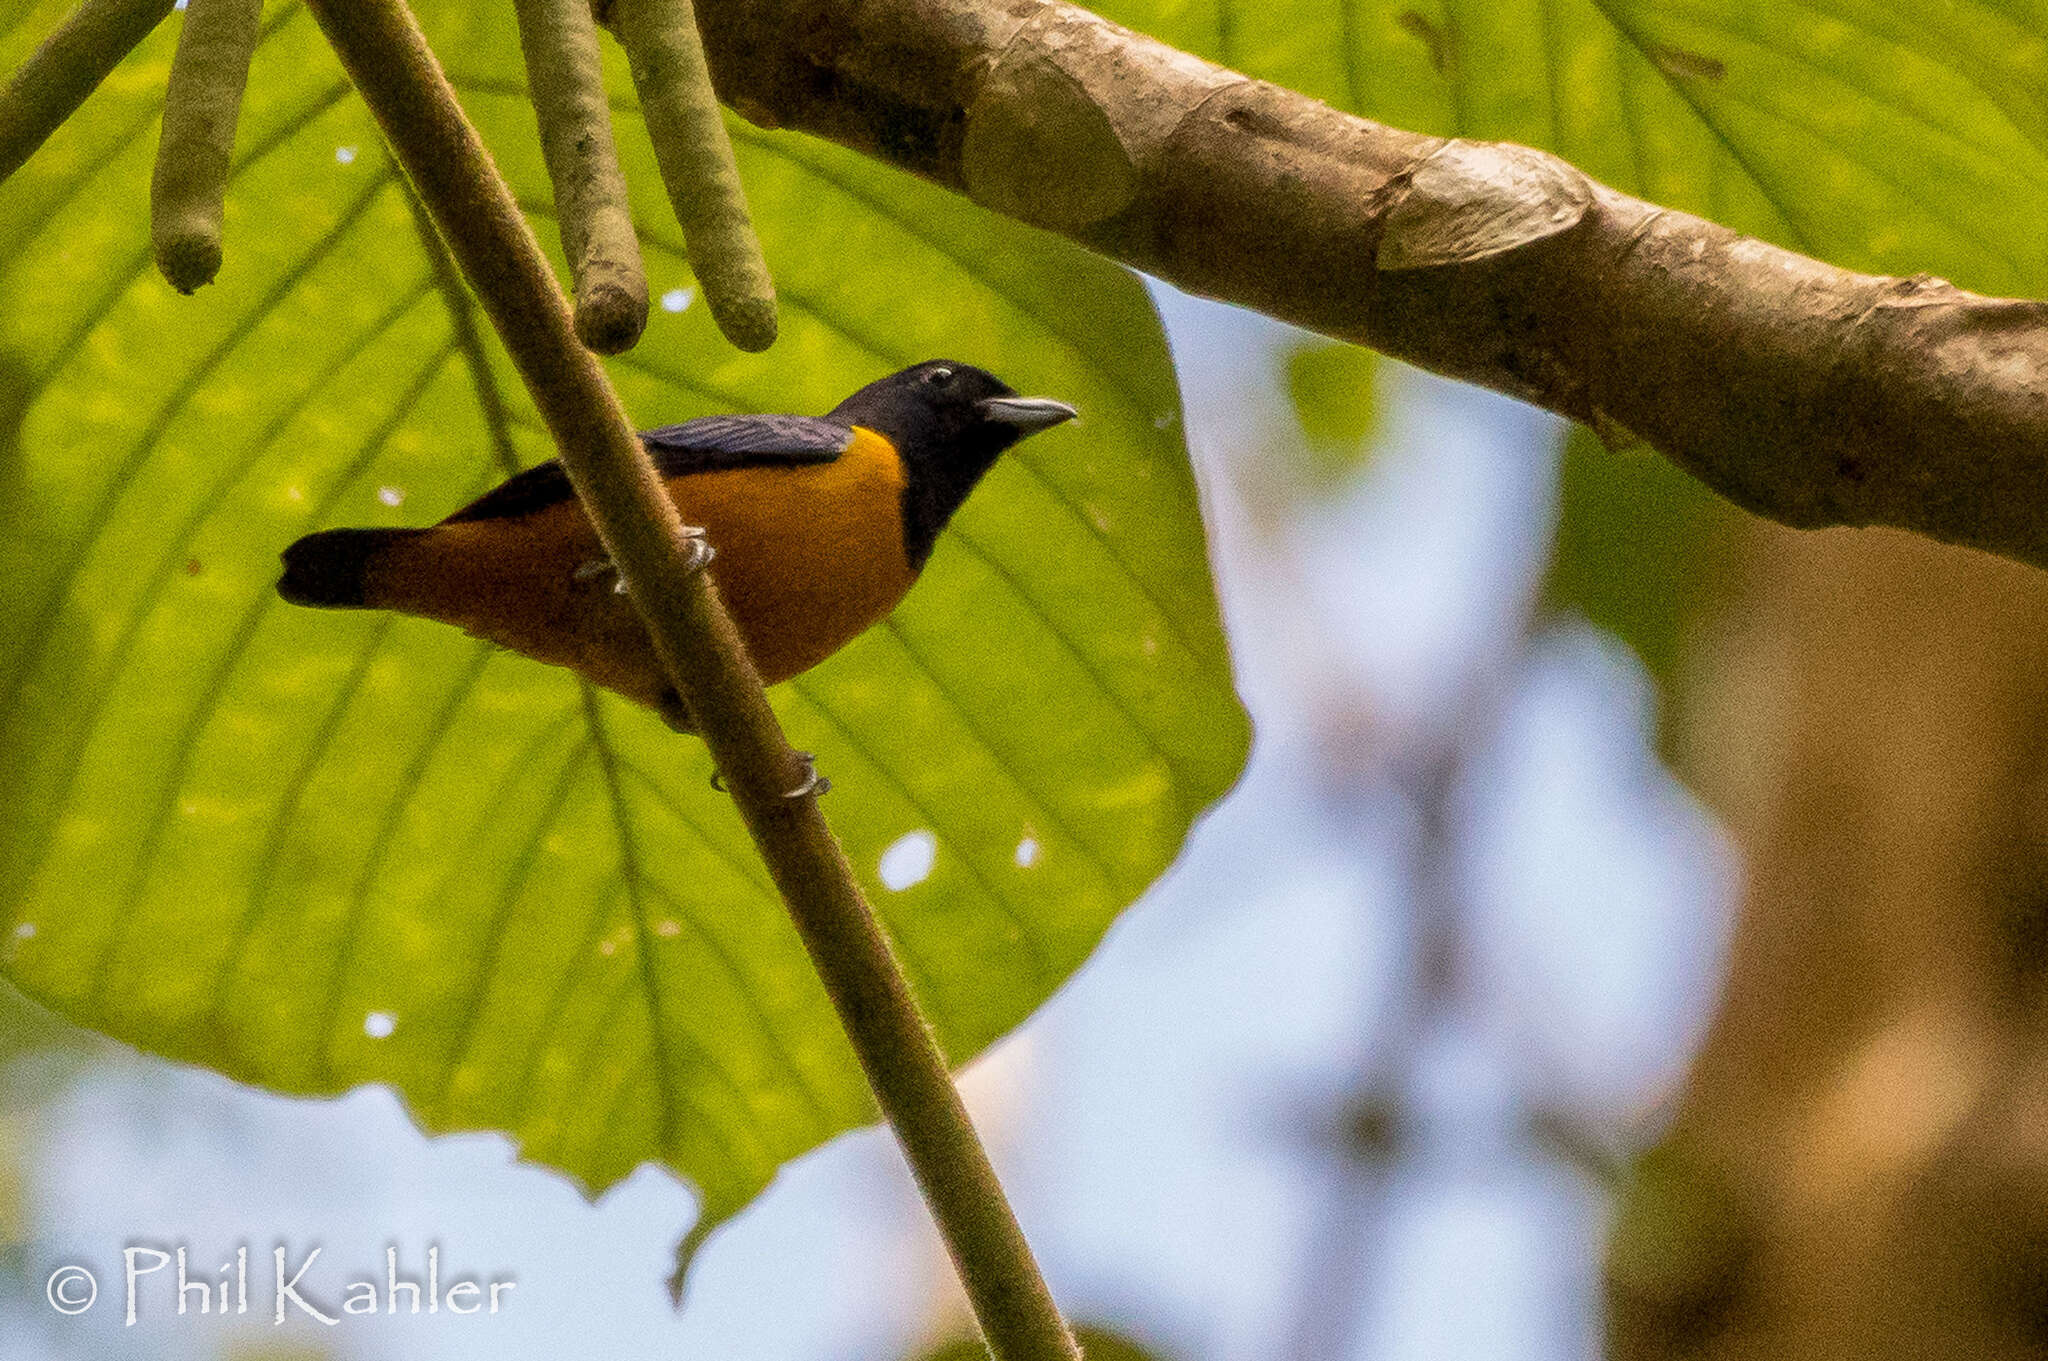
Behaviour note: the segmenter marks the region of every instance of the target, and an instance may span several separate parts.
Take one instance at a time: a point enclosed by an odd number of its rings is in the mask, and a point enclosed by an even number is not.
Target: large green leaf
[[[302,9],[273,3],[248,96],[218,285],[183,300],[149,269],[144,199],[170,31],[155,36],[0,196],[0,340],[21,435],[4,467],[9,534],[0,544],[0,907],[7,974],[58,1011],[149,1049],[294,1094],[390,1082],[428,1129],[495,1128],[594,1190],[657,1158],[700,1186],[710,1223],[748,1201],[784,1161],[872,1114],[852,1055],[701,747],[575,679],[420,621],[292,610],[272,595],[279,548],[320,525],[425,523],[548,448],[510,369],[436,271],[371,125]],[[835,782],[828,807],[951,1057],[963,1061],[1018,1022],[1082,962],[1111,921],[1173,859],[1194,817],[1234,781],[1249,741],[1216,615],[1167,353],[1143,287],[1128,274],[830,147],[742,129],[741,158],[784,300],[783,338],[768,357],[742,357],[718,340],[703,306],[657,311],[643,345],[611,366],[631,411],[649,425],[722,409],[824,410],[862,381],[931,355],[954,355],[1080,407],[1084,423],[1033,440],[993,471],[895,617],[775,697],[786,726]],[[506,7],[444,0],[423,9],[469,105],[552,248],[549,199]],[[621,138],[657,298],[691,284],[642,128],[622,116]],[[64,3],[0,22],[0,63],[19,59]],[[877,872],[889,848],[915,878],[897,892]]]

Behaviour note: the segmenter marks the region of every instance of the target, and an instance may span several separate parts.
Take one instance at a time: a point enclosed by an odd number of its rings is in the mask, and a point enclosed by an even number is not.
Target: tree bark
[[[1878,278],[1835,268],[1601,186],[1555,156],[1509,144],[1450,141],[1387,128],[1173,50],[1057,0],[698,0],[722,98],[757,124],[803,129],[877,157],[1176,284],[1537,403],[1591,425],[1612,440],[1640,437],[1737,503],[1791,526],[1886,524],[2048,566],[2048,308],[2033,301],[1987,299],[1928,277]]]

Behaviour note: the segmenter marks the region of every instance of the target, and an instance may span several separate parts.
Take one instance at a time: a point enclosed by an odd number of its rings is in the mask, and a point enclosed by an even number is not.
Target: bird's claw
[[[805,778],[797,787],[784,793],[783,798],[793,800],[813,795],[821,796],[831,790],[831,780],[817,771],[814,754],[799,751],[794,753],[805,769]],[[714,770],[710,778],[712,788],[721,792],[727,792],[727,787],[718,771]]]
[[[705,537],[705,532],[701,527],[685,526],[683,534],[684,569],[689,572],[701,571],[710,564],[717,552]]]
[[[614,574],[615,578],[610,589],[613,595],[627,595],[629,591],[625,578],[617,573],[616,565],[609,557],[581,563],[572,573],[572,580],[580,584],[586,584],[599,580],[608,574]]]
[[[683,568],[687,572],[694,573],[707,567],[717,554],[706,539],[702,528],[685,526],[682,537]],[[581,585],[599,580],[609,574],[616,576],[611,588],[613,595],[628,595],[629,591],[625,578],[617,573],[616,564],[607,556],[580,563],[572,572],[572,579]]]
[[[813,753],[799,751],[795,754],[805,769],[805,778],[797,787],[784,793],[784,799],[794,800],[813,795],[821,796],[831,789],[831,781],[817,770]]]
[[[581,564],[572,571],[572,580],[580,584],[587,584],[601,579],[608,574],[614,574],[615,578],[610,589],[613,595],[627,595],[629,591],[625,578],[617,573],[616,565],[609,557],[592,560]]]

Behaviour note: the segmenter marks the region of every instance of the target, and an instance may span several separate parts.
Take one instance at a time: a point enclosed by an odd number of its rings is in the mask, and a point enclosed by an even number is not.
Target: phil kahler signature
[[[269,1278],[256,1282],[257,1300],[270,1304],[273,1324],[301,1317],[326,1326],[338,1326],[347,1315],[497,1315],[517,1282],[504,1274],[482,1281],[471,1275],[442,1280],[439,1244],[427,1247],[424,1273],[417,1277],[402,1275],[398,1247],[388,1246],[382,1273],[353,1273],[338,1285],[318,1267],[323,1251],[315,1245],[296,1258],[285,1244],[273,1248]],[[121,1252],[126,1327],[148,1316],[250,1315],[252,1294],[250,1251],[244,1244],[216,1268],[194,1268],[185,1244],[162,1248],[131,1243]],[[93,1309],[100,1293],[97,1275],[87,1266],[68,1264],[53,1269],[46,1279],[46,1301],[59,1313],[76,1316]]]

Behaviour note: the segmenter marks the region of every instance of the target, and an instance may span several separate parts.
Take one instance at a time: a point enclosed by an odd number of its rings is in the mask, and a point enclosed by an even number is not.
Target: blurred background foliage
[[[1673,696],[1684,681],[1683,666],[1711,617],[1738,589],[1743,514],[1644,446],[1609,450],[1590,429],[1578,426],[1567,439],[1559,469],[1557,530],[1544,597],[1549,608],[1572,612],[1621,639],[1635,653],[1664,695]],[[1668,756],[1678,753],[1669,727],[1677,706],[1659,705],[1661,747]]]
[[[1243,1345],[1181,1320],[1207,1356],[1583,1355],[1453,1264],[1414,1295],[1506,1312],[1499,1348],[1434,1346],[1370,1321],[1407,1314],[1383,1287],[1415,1183],[1558,1163],[1613,1202],[1607,1344],[1618,1356],[2038,1356],[2048,1220],[2039,981],[2048,897],[2048,707],[2039,703],[2048,602],[2034,572],[1885,534],[1791,535],[1748,521],[1651,455],[1572,432],[1550,477],[1541,431],[1490,462],[1469,452],[1489,424],[1442,397],[1419,437],[1385,396],[1413,380],[1359,352],[1190,309],[1174,340],[1213,521],[1251,609],[1232,614],[1240,667],[1271,667],[1261,732],[1315,794],[1313,826],[1395,864],[1393,903],[1354,967],[1378,981],[1326,1086],[1295,1102],[1235,1092],[1268,1132],[1277,1104],[1299,1163],[1324,1168],[1287,1271],[1299,1298]],[[1574,0],[1480,7],[1456,0],[1104,0],[1103,14],[1205,55],[1405,128],[1544,145],[1614,186],[1857,269],[1942,275],[1986,292],[2039,296],[2048,254],[2048,13],[2033,4]],[[14,308],[0,335],[0,430],[100,429],[174,455],[157,474],[181,485],[216,451],[209,433],[260,418],[231,403],[163,424],[167,397],[199,370],[161,364],[158,347],[204,312],[216,332],[189,340],[208,387],[239,362],[204,358],[234,334],[223,299],[282,286],[317,302],[306,331],[388,339],[390,353],[349,371],[338,343],[323,380],[393,391],[399,360],[448,341],[447,320],[372,307],[424,279],[393,195],[358,188],[381,169],[370,134],[290,4],[271,6],[271,66],[294,68],[252,99],[250,128],[277,130],[276,160],[231,194],[226,281],[181,312],[141,272],[140,200],[168,34],[161,34],[0,197],[9,295],[62,298],[55,310]],[[905,352],[962,335],[1107,419],[1111,440],[1163,484],[1179,477],[1180,409],[1141,304],[1105,281],[1107,316],[1066,279],[1081,264],[1049,244],[813,144],[743,131],[745,165],[792,316],[767,367],[710,348],[646,168],[634,175],[657,288],[682,302],[619,374],[633,408],[664,420],[727,405],[823,409],[900,339]],[[1518,936],[1487,909],[1494,840],[1565,794],[1512,776],[1548,749],[1517,717],[1564,657],[1586,674],[1572,617],[1625,642],[1655,685],[1656,745],[1709,801],[1742,852],[1741,907],[1717,1016],[1684,1088],[1673,1085],[1697,1033],[1652,1036],[1662,1078],[1591,1085],[1548,1029],[1579,999],[1528,982],[1560,968],[1591,998],[1619,994],[1611,958],[1545,959],[1552,938],[1581,939],[1651,891],[1580,867],[1566,915]],[[547,209],[503,15],[451,1],[430,7],[452,69],[538,218]],[[99,440],[75,446],[72,500],[33,517],[18,446],[0,446],[4,639],[42,605],[63,534],[89,518]],[[955,805],[937,794],[852,833],[871,876],[903,828],[931,825],[982,852],[935,869],[891,925],[916,933],[916,903],[987,893],[1020,842],[953,832],[923,816]],[[420,388],[417,441],[392,434],[410,504],[423,458],[478,477],[495,456],[459,380]],[[1119,532],[1170,508],[1155,539],[1129,546],[1161,596],[1190,580],[1192,498],[1185,486],[1115,511]],[[1071,929],[1066,968],[1177,848],[1192,810],[1183,796]],[[1503,540],[1542,524],[1544,547],[1463,570],[1449,542],[1528,476]],[[1428,608],[1463,620],[1463,652],[1406,682],[1366,635],[1421,636]],[[1615,864],[1659,826],[1654,782],[1622,761],[1619,793],[1640,802],[1624,830],[1548,826]],[[960,999],[961,1054],[1001,1032],[1065,973]],[[1052,570],[1015,478],[985,532],[1018,573]],[[22,770],[22,743],[76,754],[92,739],[62,718],[0,723],[0,770]],[[64,613],[49,625],[52,675],[89,674],[109,624]],[[1126,476],[1045,459],[1057,500],[1093,510]],[[268,550],[229,541],[195,562],[252,592]],[[62,8],[47,0],[0,20],[0,65],[11,63]],[[1129,619],[1072,626],[1101,668],[1128,667]],[[1537,903],[1565,851],[1550,843],[1517,859],[1509,897]],[[376,416],[344,409],[291,437],[343,450]],[[1236,772],[1229,739],[1184,787],[1210,797]],[[885,289],[844,266],[851,257],[910,269],[918,286]],[[1506,1113],[1457,1106],[1488,1100],[1489,1060],[1518,1074]],[[822,744],[854,684],[803,701]],[[336,654],[297,683],[310,691],[347,675],[365,653]],[[1235,718],[1213,700],[1173,715],[1178,734]],[[362,237],[321,273],[307,255],[354,222]],[[955,798],[983,799],[988,764],[948,772]],[[277,527],[311,520],[275,499],[237,508]],[[1601,723],[1628,731],[1627,686],[1605,686]],[[542,452],[530,421],[514,420],[499,443],[530,459]],[[1181,663],[1213,688],[1221,652],[1203,641]],[[368,464],[335,514],[395,481]],[[1201,593],[1153,602],[1168,616],[1207,618]],[[1713,866],[1690,861],[1697,911],[1711,909]],[[1618,1072],[1633,1061],[1619,1044],[1578,1061]],[[379,1075],[377,1061],[354,1059],[323,1082]],[[76,381],[44,396],[59,359]],[[1067,766],[1034,779],[1063,791]]]
[[[1298,455],[1293,467],[1313,491],[1327,491],[1355,470],[1374,432],[1376,412],[1375,387],[1379,369],[1378,355],[1363,348],[1335,342],[1305,341],[1292,346],[1285,354],[1285,387],[1301,429],[1302,439],[1290,446]]]

